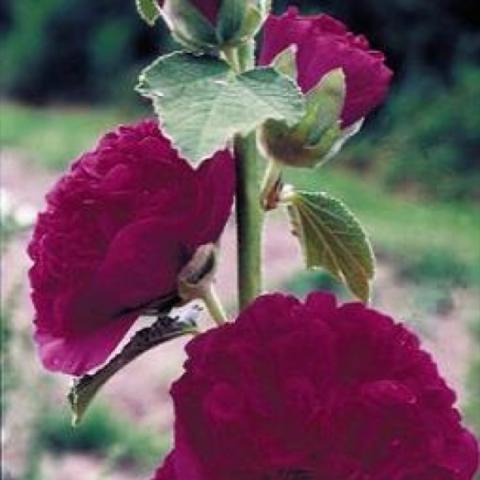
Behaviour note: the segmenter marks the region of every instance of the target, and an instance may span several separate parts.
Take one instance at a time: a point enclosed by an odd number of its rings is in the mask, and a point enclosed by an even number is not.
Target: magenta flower
[[[392,319],[357,302],[338,306],[334,296],[314,292],[303,304],[293,297],[277,294],[260,297],[240,315],[236,322],[208,332],[190,342],[184,375],[173,385],[172,392],[176,411],[175,450],[157,476],[157,480],[249,480],[282,479],[343,480],[347,479],[394,480],[472,480],[478,464],[478,448],[475,438],[460,424],[460,415],[454,407],[455,393],[445,384],[430,356],[420,348],[418,337]]]
[[[348,127],[365,116],[373,109],[381,103],[387,93],[392,75],[391,71],[384,63],[385,58],[381,52],[370,50],[368,40],[362,36],[355,36],[339,21],[327,15],[309,16],[300,16],[296,8],[291,8],[281,16],[270,15],[265,24],[264,41],[259,62],[263,65],[269,65],[278,54],[290,46],[295,45],[297,49],[297,58],[298,82],[304,94],[314,88],[322,77],[331,70],[341,67],[345,73],[347,90],[345,103],[342,114],[343,127]]]
[[[43,364],[49,369],[79,375],[104,362],[145,308],[166,297],[176,297],[176,276],[199,245],[217,241],[230,214],[234,192],[234,168],[232,156],[226,151],[218,153],[195,170],[178,155],[153,121],[145,121],[136,125],[123,127],[104,136],[94,151],[83,154],[47,195],[47,208],[39,217],[28,251],[34,263],[30,271],[32,297],[36,312],[35,337]]]

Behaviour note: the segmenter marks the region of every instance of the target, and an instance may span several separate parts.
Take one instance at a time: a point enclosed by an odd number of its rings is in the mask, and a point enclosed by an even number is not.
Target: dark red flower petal
[[[47,368],[78,375],[105,361],[143,309],[151,303],[176,292],[178,273],[200,245],[217,241],[229,216],[234,194],[234,163],[229,151],[219,152],[196,171],[180,157],[152,120],[121,128],[104,136],[94,151],[83,154],[47,195],[47,208],[39,217],[28,251],[34,263],[30,271],[33,301],[36,311],[36,336],[42,360]]]
[[[175,480],[178,478],[175,472],[174,461],[174,454],[170,453],[165,460],[163,465],[156,471],[155,476],[152,480]]]
[[[459,412],[453,407],[455,396],[442,379],[430,356],[422,350],[417,337],[392,319],[357,302],[338,306],[334,296],[314,292],[303,304],[293,297],[276,294],[260,297],[242,312],[236,321],[198,336],[187,345],[188,358],[184,374],[172,389],[176,415],[174,460],[171,466],[177,478],[197,480],[255,480],[295,478],[341,480],[348,478],[381,480],[430,479],[471,480],[478,465],[478,448],[475,438],[461,425]],[[432,391],[439,400],[432,401]]]

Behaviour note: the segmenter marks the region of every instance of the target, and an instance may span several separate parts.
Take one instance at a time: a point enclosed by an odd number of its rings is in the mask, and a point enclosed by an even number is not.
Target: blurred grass
[[[16,367],[13,363],[11,357],[11,342],[13,335],[13,313],[16,308],[20,291],[20,285],[16,284],[9,292],[2,292],[2,304],[0,310],[0,364],[2,374],[0,384],[0,412],[5,413],[9,405],[7,399],[8,393],[17,385],[16,371]]]
[[[98,455],[109,456],[113,454],[118,462],[124,462],[133,463],[148,470],[152,470],[169,446],[168,440],[159,438],[158,432],[141,430],[130,421],[125,420],[114,414],[109,407],[100,404],[93,407],[82,423],[76,428],[72,428],[70,414],[65,410],[52,409],[47,411],[39,417],[37,428],[37,437],[39,444],[53,452],[59,453],[66,452],[93,452]]]
[[[475,343],[474,355],[473,356],[468,379],[468,400],[466,408],[466,415],[469,422],[475,430],[476,434],[480,439],[480,316],[477,312],[477,316],[471,327],[472,336]]]
[[[468,380],[467,384],[468,388],[468,393],[465,411],[467,421],[469,425],[471,425],[478,439],[480,436],[480,316],[477,311],[477,316],[471,327],[472,334],[475,344],[469,372]],[[475,480],[480,480],[480,471],[478,471]]]
[[[428,75],[417,74],[393,93],[387,101],[377,122],[369,122],[366,129],[342,153],[342,164],[368,172],[392,191],[406,190],[421,196],[445,201],[464,200],[480,200],[480,171],[478,158],[480,149],[480,116],[478,112],[477,100],[480,95],[480,68],[475,65],[462,64],[458,66],[448,86],[439,87]]]
[[[50,170],[59,170],[76,158],[85,149],[93,148],[97,138],[104,132],[112,128],[126,119],[134,117],[139,114],[128,111],[121,111],[117,109],[61,108],[34,108],[7,102],[3,102],[0,108],[0,145],[4,148],[13,148],[17,149],[32,161]]]
[[[102,403],[93,406],[81,425],[76,428],[72,428],[70,415],[67,410],[46,406],[37,417],[35,428],[35,433],[31,440],[29,455],[29,463],[25,480],[41,480],[43,475],[41,466],[44,453],[48,451],[55,455],[74,453],[93,454],[97,457],[102,459],[103,471],[101,478],[109,478],[109,472],[125,467],[130,468],[142,474],[148,474],[152,472],[167,452],[170,446],[169,438],[159,437],[158,432],[147,429],[141,429],[129,420],[123,419],[110,408]]]

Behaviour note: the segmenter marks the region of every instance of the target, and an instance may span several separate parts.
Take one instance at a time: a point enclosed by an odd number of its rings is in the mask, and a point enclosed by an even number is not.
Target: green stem
[[[227,320],[227,315],[220,300],[219,299],[213,285],[210,285],[207,289],[202,298],[212,318],[218,326],[225,324]]]
[[[237,47],[224,46],[221,50],[221,55],[236,73],[241,73],[253,69],[255,66],[255,41],[252,39]]]
[[[233,70],[238,74],[241,70],[241,65],[239,57],[239,52],[237,48],[224,46],[221,51],[222,55],[227,62]]]
[[[237,55],[238,61],[240,67],[240,71],[244,72],[253,69],[255,66],[255,43],[253,39],[252,39],[242,44],[239,48],[238,46],[238,51]]]
[[[238,298],[239,308],[242,309],[261,293],[262,288],[261,267],[261,238],[263,217],[260,205],[260,195],[258,175],[256,133],[254,132],[245,137],[237,134],[234,138],[234,149],[236,164],[236,209],[237,231],[237,248]],[[223,48],[223,55],[237,73],[242,73],[255,67],[255,44],[253,40],[233,49]]]
[[[263,215],[260,206],[256,138],[256,134],[252,133],[246,137],[236,136],[234,140],[234,146],[236,162],[237,187],[236,196],[237,236],[239,305],[242,309],[261,293],[262,288],[261,273],[261,239]]]

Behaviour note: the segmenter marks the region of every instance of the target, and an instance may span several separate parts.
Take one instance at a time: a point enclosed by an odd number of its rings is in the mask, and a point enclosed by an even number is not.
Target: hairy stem
[[[261,268],[261,240],[263,216],[260,206],[260,195],[257,160],[258,156],[255,131],[247,136],[235,135],[234,140],[234,151],[236,163],[236,209],[237,231],[237,248],[238,298],[239,308],[242,309],[261,293],[262,287]],[[224,49],[222,54],[236,73],[242,73],[255,67],[255,44],[252,40],[234,49]]]
[[[246,137],[236,136],[234,140],[234,146],[236,162],[237,183],[236,200],[237,230],[238,277],[239,307],[243,308],[262,292],[261,269],[261,239],[263,215],[260,206],[256,139],[255,132]]]
[[[217,325],[223,325],[227,320],[227,315],[220,300],[219,299],[213,285],[210,285],[207,289],[202,298],[207,308],[210,315]]]
[[[242,44],[238,49],[237,56],[240,69],[242,72],[247,71],[255,67],[255,43],[253,39],[252,39]]]
[[[237,48],[231,47],[224,47],[221,52],[221,56],[225,59],[232,69],[238,74],[241,70],[241,66],[239,56],[239,52]]]

